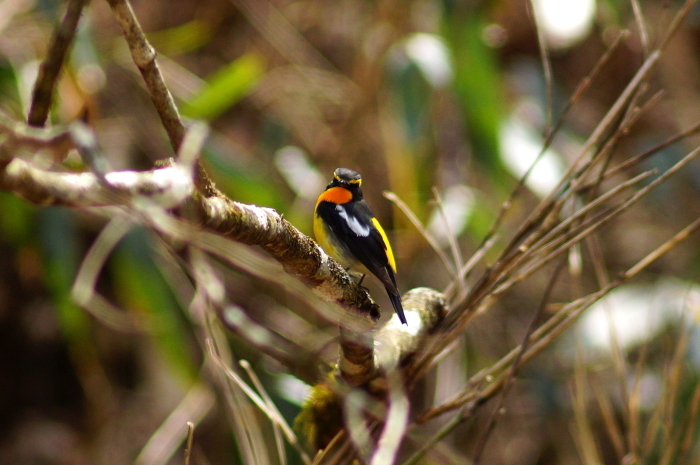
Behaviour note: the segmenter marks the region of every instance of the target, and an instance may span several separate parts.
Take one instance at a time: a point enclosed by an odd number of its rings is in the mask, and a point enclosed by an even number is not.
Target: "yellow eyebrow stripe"
[[[396,267],[395,260],[392,249],[385,232],[379,222],[376,218],[372,218],[371,220],[376,229],[378,230],[383,240],[385,250],[388,260],[390,266],[396,274]]]

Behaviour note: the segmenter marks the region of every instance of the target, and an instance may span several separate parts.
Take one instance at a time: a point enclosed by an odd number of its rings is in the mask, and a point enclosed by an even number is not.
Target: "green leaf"
[[[89,323],[87,315],[71,301],[70,292],[78,267],[81,255],[81,250],[78,241],[78,235],[73,214],[65,209],[54,207],[39,212],[39,238],[43,257],[45,286],[49,289],[57,310],[57,316],[62,333],[70,344],[80,346],[86,343],[86,339],[89,332]]]
[[[36,227],[35,222],[36,207],[16,197],[12,194],[11,193],[0,193],[0,234],[4,240],[17,244],[28,241]]]
[[[454,59],[455,88],[465,115],[468,134],[473,144],[474,152],[483,164],[496,172],[501,171],[499,160],[499,128],[503,113],[503,106],[501,94],[501,81],[494,50],[485,45],[480,35],[485,24],[480,13],[467,8],[456,9],[448,16],[444,25],[445,35]]]
[[[215,118],[221,114],[245,96],[264,73],[265,67],[263,60],[257,54],[249,53],[240,57],[218,71],[208,80],[208,84],[201,91],[182,107],[182,114],[188,118],[210,120]]]
[[[153,46],[158,52],[168,56],[180,55],[196,49],[207,43],[211,39],[212,33],[210,25],[205,22],[198,20],[193,20],[178,26],[150,33],[147,35],[149,40]]]

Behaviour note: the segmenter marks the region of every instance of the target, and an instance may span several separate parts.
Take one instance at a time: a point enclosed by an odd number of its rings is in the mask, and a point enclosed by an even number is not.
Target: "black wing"
[[[373,214],[364,200],[339,205],[328,202],[321,202],[316,210],[332,230],[337,238],[351,254],[381,281],[391,293],[398,295],[395,283],[387,269],[391,270],[382,236],[372,223]]]
[[[407,324],[396,283],[394,273],[390,265],[383,238],[372,222],[373,214],[364,200],[342,204],[336,204],[329,202],[321,202],[317,208],[317,212],[324,220],[338,239],[352,255],[383,283],[393,306],[402,323]]]

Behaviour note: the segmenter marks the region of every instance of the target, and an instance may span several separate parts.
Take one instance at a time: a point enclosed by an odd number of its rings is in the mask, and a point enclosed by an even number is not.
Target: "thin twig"
[[[530,339],[531,346],[523,355],[520,365],[528,361],[548,345],[554,337],[558,336],[564,329],[568,328],[585,309],[617,287],[630,279],[651,263],[676,246],[681,241],[700,228],[700,217],[663,244],[650,253],[605,287],[593,293],[569,303],[560,309],[555,315],[534,331]],[[483,403],[499,390],[507,376],[502,373],[493,379],[487,387],[480,391],[473,391],[473,386],[477,386],[485,379],[499,372],[512,363],[520,350],[519,345],[511,351],[488,369],[480,371],[469,380],[467,389],[442,405],[430,408],[417,417],[416,423],[421,424],[446,412],[460,407],[466,403],[478,399],[479,403]]]
[[[572,407],[574,415],[574,420],[571,426],[579,454],[583,459],[583,463],[587,465],[604,465],[601,461],[592,426],[588,418],[587,397],[587,381],[586,377],[581,344],[577,337],[574,364],[574,375],[569,384],[569,396],[572,400]]]
[[[575,243],[579,241],[614,217],[620,212],[625,210],[638,201],[645,195],[678,171],[700,153],[699,147],[688,154],[648,185],[641,189],[617,206],[604,213],[582,223],[580,227],[575,229],[548,243],[543,249],[553,250],[542,257],[535,259],[533,263],[521,268],[519,273],[511,277],[493,290],[492,297],[500,294],[518,282],[533,274],[537,270]],[[564,243],[554,248],[554,244]]]
[[[545,247],[550,248],[554,245],[563,241],[567,237],[565,234],[571,235],[573,230],[566,231],[569,227],[580,219],[584,218],[589,212],[611,199],[622,191],[643,180],[656,173],[656,170],[649,170],[638,175],[616,186],[608,192],[589,202],[583,207],[544,234],[535,242],[524,246],[522,255],[509,265],[513,267],[534,255],[542,251]]]
[[[185,446],[183,465],[189,465],[191,455],[193,440],[194,427],[194,423],[188,421],[187,426],[188,430],[187,433],[186,448]]]
[[[553,130],[545,141],[544,147],[548,148],[557,132],[565,120],[565,118],[603,68],[608,62],[623,40],[629,36],[629,32],[625,30],[621,30],[612,43],[603,54],[594,66],[590,73],[582,79],[567,102]]]
[[[101,269],[114,248],[132,227],[131,223],[121,216],[114,216],[101,231],[91,246],[81,263],[73,285],[71,289],[71,297],[74,302],[107,326],[115,330],[125,332],[132,332],[139,328],[145,328],[144,322],[137,319],[129,313],[116,308],[96,292],[96,285]]]
[[[539,50],[545,81],[546,96],[545,107],[545,119],[543,127],[544,138],[547,139],[550,137],[551,128],[553,117],[553,83],[551,63],[549,57],[546,37],[543,30],[538,21],[538,15],[534,14],[533,19],[537,34]],[[536,12],[536,7],[533,0],[530,1],[531,7]]]
[[[566,191],[557,201],[559,205],[562,205],[570,199],[575,193],[579,191],[579,185],[585,183],[585,180],[594,169],[598,170],[595,181],[591,184],[587,184],[588,196],[592,199],[597,195],[598,189],[603,180],[612,157],[615,150],[622,137],[628,134],[629,130],[644,113],[657,103],[664,94],[664,90],[660,90],[645,102],[642,107],[637,107],[635,102],[642,94],[646,85],[643,84],[634,95],[624,115],[619,122],[613,134],[609,136],[603,146],[590,161],[585,164],[573,177],[571,188]],[[555,207],[554,211],[559,210]]]
[[[625,410],[629,404],[629,398],[628,383],[626,375],[626,364],[624,355],[618,339],[618,333],[615,328],[615,322],[612,314],[613,310],[610,306],[608,302],[604,300],[603,303],[609,329],[609,337],[611,345],[611,356],[622,399],[623,410]],[[596,235],[593,234],[587,238],[587,245],[589,250],[599,287],[604,287],[611,281],[603,262],[603,254]],[[623,420],[626,419],[628,411],[623,413]]]
[[[147,39],[138,21],[128,0],[107,0],[117,21],[121,28],[132,55],[132,59],[142,75],[152,101],[168,136],[173,150],[178,153],[185,134],[185,129],[172,96],[164,81],[156,59],[156,52]],[[195,166],[195,184],[198,190],[208,197],[220,194],[205,171],[201,164],[198,160]]]
[[[696,220],[680,231],[671,239],[641,260],[634,266],[624,273],[620,278],[626,280],[631,278],[637,274],[651,263],[667,252],[675,247],[680,242],[686,238],[700,227],[700,219],[696,219]]]
[[[521,248],[521,252],[527,255],[533,255],[536,250],[538,254],[556,247],[556,254],[552,253],[546,256],[546,260],[534,261],[537,265],[525,266],[518,266],[517,263],[524,263],[521,256],[515,259],[513,263],[508,263],[510,269],[519,269],[523,271],[516,278],[503,267],[500,271],[499,277],[492,277],[493,269],[487,271],[479,284],[473,288],[472,297],[467,299],[456,307],[456,311],[470,307],[470,312],[461,319],[459,325],[450,329],[452,335],[458,333],[470,319],[479,312],[481,308],[485,308],[503,292],[516,283],[521,281],[530,275],[557,255],[567,249],[615,215],[615,209],[609,209],[606,214],[601,214],[577,228],[557,237],[553,240],[540,247]],[[424,365],[431,357],[424,356],[425,358],[416,362],[416,368],[420,373],[430,365]],[[622,185],[601,197],[606,198],[613,195],[631,183]],[[629,181],[637,182],[650,173],[642,173],[639,178]],[[564,222],[571,221],[577,217],[580,213],[576,214]],[[580,231],[586,231],[575,236],[575,240],[570,238]],[[581,212],[587,211],[590,207],[584,207]],[[592,203],[602,202],[602,199],[598,199]],[[569,239],[565,244],[560,244]]]
[[[478,464],[485,449],[488,440],[495,427],[496,423],[502,412],[502,406],[508,393],[516,378],[517,370],[523,355],[527,350],[529,340],[543,314],[548,303],[555,285],[559,278],[561,272],[566,264],[566,259],[562,259],[557,266],[552,275],[542,297],[540,304],[537,311],[533,316],[520,346],[520,349],[512,364],[508,375],[505,379],[499,398],[494,408],[486,426],[475,448],[473,463],[474,465]]]
[[[603,215],[601,214],[594,218],[582,222],[578,221],[585,218],[588,213],[605,202],[611,199],[623,190],[624,190],[656,173],[656,170],[650,170],[622,183],[594,200],[590,202],[560,223],[543,234],[539,238],[533,237],[534,242],[523,244],[519,250],[520,255],[512,258],[507,264],[509,268],[515,269],[527,260],[539,254],[546,250],[551,250],[572,236],[578,231],[582,230],[584,226],[592,224]],[[578,222],[575,228],[570,227]]]
[[[267,464],[273,463],[272,457],[266,443],[260,417],[254,414],[254,409],[249,398],[238,383],[227,374],[233,371],[227,367],[233,365],[233,357],[225,335],[212,312],[206,312],[204,320],[204,339],[199,339],[204,354],[213,353],[215,362],[221,369],[212,371],[216,374],[215,378],[224,397],[229,420],[237,443],[242,463]],[[200,299],[194,298],[193,305],[201,305],[200,310],[206,311],[206,298]]]
[[[676,134],[645,152],[641,154],[622,162],[609,170],[605,173],[603,179],[606,179],[628,168],[637,164],[678,141],[690,136],[697,134],[700,130],[700,122],[698,122],[689,128]],[[584,185],[579,186],[579,190],[588,189],[591,185]]]
[[[456,286],[458,281],[464,282],[469,276],[474,267],[494,245],[498,241],[498,236],[493,236],[482,243],[459,272],[458,274],[445,289],[444,293],[449,299],[452,295],[454,287]]]
[[[211,340],[207,340],[207,348],[212,359],[219,367],[227,377],[229,377],[269,419],[279,425],[288,442],[293,445],[298,443],[295,435],[291,429],[284,420],[279,412],[276,408],[272,408],[246,383],[234,372],[228,367],[224,363],[217,355]]]
[[[633,77],[608,111],[598,124],[580,150],[579,154],[562,176],[559,183],[546,198],[542,200],[538,206],[523,223],[511,242],[511,245],[504,250],[504,254],[509,253],[520,241],[524,234],[532,228],[551,208],[554,200],[564,186],[569,183],[572,175],[578,170],[578,166],[611,125],[627,107],[628,103],[644,80],[654,68],[661,57],[661,53],[689,13],[692,6],[696,0],[687,0],[684,5],[674,18],[658,48],[651,53],[637,71]]]
[[[215,405],[216,397],[214,391],[207,385],[200,383],[196,383],[173,411],[168,416],[151,436],[134,461],[134,465],[159,464],[166,464],[187,437],[188,432],[186,426],[190,421],[198,425]]]
[[[32,99],[27,121],[29,125],[37,127],[44,127],[53,102],[53,95],[56,84],[67,55],[75,36],[79,21],[83,11],[89,0],[68,0],[66,11],[61,22],[54,30],[46,57],[39,68],[39,73],[32,92]]]
[[[128,44],[134,63],[140,71],[156,110],[167,133],[173,150],[177,152],[184,137],[185,129],[174,101],[164,81],[156,60],[156,51],[149,43],[138,21],[128,0],[107,0]]]
[[[407,204],[400,199],[395,193],[387,191],[382,195],[395,204],[406,216],[428,243],[437,255],[452,278],[456,277],[456,273],[455,268],[446,255],[433,236],[415,215]]]
[[[437,188],[433,187],[432,190],[438,210],[441,216],[452,253],[456,269],[461,271],[463,260],[461,252],[457,243],[457,239],[453,234],[449,226],[449,220],[446,215],[441,197]]]
[[[593,389],[593,393],[597,401],[602,418],[607,431],[618,461],[620,462],[624,456],[622,433],[618,424],[616,413],[610,400],[608,399],[607,394],[600,385],[600,381],[596,380],[591,382]]]
[[[247,360],[241,360],[239,363],[249,376],[254,386],[262,398],[268,406],[269,409],[275,411],[276,413],[275,419],[271,418],[275,432],[276,440],[281,429],[293,432],[276,406],[262,384]],[[290,443],[299,453],[305,464],[309,464],[310,460],[308,456],[301,446],[295,435],[293,435],[294,442]],[[286,458],[284,453],[283,444],[278,444],[281,463],[286,464]],[[283,425],[278,424],[277,421],[283,421]]]
[[[400,465],[416,465],[423,456],[433,447],[450,433],[458,426],[464,422],[469,420],[473,420],[474,416],[471,413],[477,404],[471,404],[452,417],[431,437],[423,440],[418,450],[417,450],[405,461]]]
[[[543,144],[541,151],[525,173],[518,181],[517,185],[511,192],[507,200],[503,202],[499,211],[495,219],[485,237],[484,242],[490,239],[497,231],[511,207],[514,201],[523,189],[525,183],[532,171],[546,151],[550,146],[569,113],[612,56],[613,52],[617,49],[622,42],[629,34],[627,31],[621,31],[610,46],[597,62],[589,74],[583,78],[567,102],[561,114],[553,128],[548,135]]]

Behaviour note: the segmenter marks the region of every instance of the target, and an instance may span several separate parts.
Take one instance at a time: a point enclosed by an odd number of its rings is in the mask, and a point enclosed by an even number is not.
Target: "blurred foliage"
[[[142,229],[138,229],[127,234],[113,254],[110,269],[115,288],[120,290],[117,299],[122,306],[142,317],[153,330],[151,336],[156,347],[171,371],[177,376],[174,380],[186,387],[194,380],[197,371],[190,356],[187,341],[189,335],[181,311],[160,271],[153,260],[153,252],[147,232]]]
[[[438,216],[431,187],[443,195],[453,186],[466,188],[474,202],[451,204],[468,218],[455,234],[466,261],[478,247],[518,177],[503,163],[506,121],[515,120],[542,141],[546,99],[531,5],[525,0],[489,2],[423,0],[395,1],[262,0],[154,1],[133,1],[135,12],[159,54],[163,74],[184,117],[209,121],[212,131],[202,156],[219,188],[235,200],[277,209],[308,233],[314,202],[302,196],[278,171],[273,157],[282,147],[299,147],[306,163],[329,181],[333,169],[344,165],[362,172],[365,196],[395,242],[400,290],[427,285],[443,290],[450,277],[413,225],[380,194],[386,189],[398,193],[425,226]],[[115,331],[74,305],[69,295],[79,264],[104,222],[82,212],[32,206],[6,193],[0,193],[0,381],[0,463],[97,463],[114,452],[112,463],[129,463],[179,403],[189,387],[201,378],[213,385],[211,374],[201,374],[200,318],[176,298],[178,283],[158,266],[150,234],[140,228],[129,233],[112,253],[96,288],[125,313],[146,322],[146,328],[132,333]],[[92,2],[81,24],[71,58],[60,80],[51,122],[65,124],[86,109],[110,165],[118,169],[143,168],[173,154],[106,2]],[[572,426],[578,404],[571,386],[575,369],[574,345],[580,336],[569,334],[532,363],[505,403],[507,413],[499,422],[482,461],[491,464],[569,464],[583,461]],[[629,2],[600,0],[588,32],[577,43],[551,50],[555,115],[622,28],[632,32],[574,108],[552,148],[561,163],[568,164],[644,58]],[[543,273],[517,287],[471,324],[460,347],[412,393],[413,412],[447,399],[462,387],[467,375],[491,364],[520,342],[549,277]],[[597,241],[609,276],[615,276],[697,216],[700,173],[696,165],[601,231]],[[647,111],[617,147],[612,162],[639,154],[699,119],[698,9],[663,58],[650,87],[667,89],[665,100]],[[0,109],[17,117],[27,113],[33,80],[55,23],[62,14],[62,2],[6,0],[0,23]],[[668,430],[674,438],[695,417],[683,415],[698,408],[698,331],[694,331],[687,353],[668,363],[663,343],[623,348],[630,379],[634,379],[636,361],[651,375],[643,393],[668,406]],[[296,302],[273,285],[218,268],[232,302],[246,308],[253,320],[270,328],[294,331],[300,343],[316,344],[311,328],[335,336],[334,326],[294,309]],[[216,406],[196,428],[196,463],[241,463],[221,392]],[[630,407],[621,397],[611,353],[591,350],[584,363],[610,402],[613,421],[624,434],[629,432]],[[657,262],[641,280],[650,284],[670,275],[694,283],[700,272],[700,243],[695,237]],[[443,440],[423,463],[457,463],[471,455],[488,411]],[[248,357],[274,399],[304,398],[304,393],[276,392],[285,367],[232,337],[233,357]],[[590,388],[582,404],[602,463],[621,463],[610,447],[605,412]],[[582,272],[554,288],[553,302],[567,302],[599,286],[595,268],[586,260]],[[656,2],[640,1],[653,43],[680,2]],[[539,201],[533,189],[516,199],[499,233],[501,245]],[[698,142],[693,138],[647,161],[648,166],[666,167]],[[664,456],[663,432],[657,433],[650,454],[634,463],[661,463]],[[684,367],[673,392],[660,394],[666,374],[677,366]],[[660,414],[640,403],[638,422],[652,429]],[[436,432],[440,425],[421,426],[407,448]],[[445,61],[435,49],[416,57],[415,44],[446,47]],[[686,324],[696,327],[697,310],[691,301],[684,306]],[[698,427],[690,426],[688,449],[697,454]],[[336,347],[315,348],[333,363]],[[468,279],[470,285],[486,267],[480,264]],[[298,409],[285,404],[285,416],[291,418]],[[367,284],[382,305],[384,296]],[[683,317],[668,324],[677,329]],[[179,244],[169,244],[177,257]]]
[[[259,57],[253,54],[241,56],[219,71],[207,81],[207,86],[189,101],[183,104],[182,113],[185,117],[209,120],[215,118],[239,101],[255,84],[264,72],[264,65]]]
[[[443,26],[445,35],[452,51],[455,65],[455,90],[465,116],[466,124],[466,132],[474,148],[474,153],[478,160],[491,170],[495,170],[499,165],[499,141],[498,137],[499,127],[504,116],[501,101],[502,97],[502,87],[499,83],[501,76],[497,68],[495,51],[484,44],[482,34],[486,23],[479,11],[453,11],[446,19]]]
[[[181,25],[153,32],[148,35],[148,39],[153,47],[161,53],[167,56],[174,56],[194,51],[203,46],[211,40],[212,31],[210,26],[205,22],[198,20],[192,20]]]
[[[75,219],[71,213],[63,209],[55,208],[50,208],[39,212],[37,229],[41,246],[45,284],[51,295],[56,306],[58,322],[65,338],[71,341],[85,337],[89,328],[87,315],[73,303],[69,293],[75,278],[82,254],[79,245]]]

